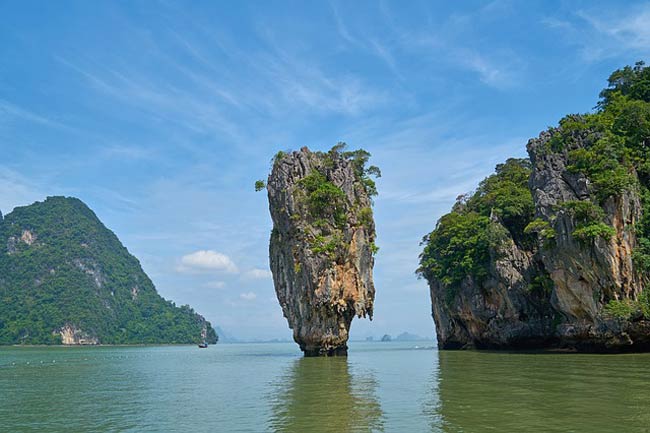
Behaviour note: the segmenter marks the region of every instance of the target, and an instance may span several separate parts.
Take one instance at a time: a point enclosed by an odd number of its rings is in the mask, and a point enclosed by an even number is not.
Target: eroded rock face
[[[572,150],[588,147],[595,136],[586,131],[569,142],[572,146],[559,151],[548,151],[552,132],[545,131],[536,139],[530,140],[527,147],[533,166],[530,187],[536,207],[536,214],[551,225],[556,234],[554,240],[539,250],[539,256],[554,284],[552,298],[553,306],[560,316],[554,332],[563,345],[588,350],[644,350],[650,340],[645,321],[616,321],[604,313],[604,306],[612,299],[636,299],[643,289],[642,281],[639,272],[635,270],[632,255],[637,243],[634,226],[641,217],[642,208],[637,190],[629,190],[608,198],[602,205],[606,224],[615,230],[615,234],[608,239],[599,237],[589,242],[580,241],[573,234],[578,225],[577,217],[564,207],[569,202],[597,202],[587,179],[582,175],[568,170],[568,153]]]
[[[472,347],[481,348],[531,348],[546,344],[552,339],[552,327],[554,315],[550,302],[543,290],[531,289],[531,283],[544,273],[533,251],[527,250],[516,244],[512,238],[508,236],[498,248],[491,251],[491,261],[488,278],[480,283],[468,276],[461,284],[457,294],[450,301],[445,285],[434,279],[430,281],[433,317],[435,322],[439,347],[443,349],[455,349]]]
[[[96,345],[100,343],[96,336],[92,336],[80,329],[75,326],[70,324],[66,324],[65,326],[61,328],[58,332],[61,337],[61,341],[63,345]]]
[[[608,198],[600,204],[587,178],[569,169],[569,151],[590,147],[597,135],[586,130],[583,135],[572,136],[571,146],[558,150],[553,150],[550,142],[554,130],[542,132],[539,137],[529,141],[527,147],[532,165],[529,187],[535,208],[535,217],[555,233],[552,239],[539,237],[533,244],[520,244],[509,235],[490,251],[488,277],[480,282],[467,275],[452,297],[448,296],[448,286],[426,274],[431,289],[432,309],[440,348],[561,348],[597,352],[640,351],[650,350],[650,321],[639,315],[621,319],[608,314],[606,306],[613,300],[636,300],[643,290],[643,275],[634,267],[633,254],[637,241],[634,226],[641,218],[642,208],[638,192],[633,188]],[[581,223],[569,203],[596,203],[604,211],[603,222],[615,231],[610,238],[579,239],[574,233]],[[496,218],[493,223],[507,232]]]
[[[346,355],[348,334],[353,317],[372,317],[375,290],[372,275],[375,233],[370,197],[351,161],[334,151],[322,153],[303,148],[299,151],[277,156],[267,184],[269,206],[274,226],[270,241],[270,264],[277,296],[294,338],[306,356],[331,355]]]

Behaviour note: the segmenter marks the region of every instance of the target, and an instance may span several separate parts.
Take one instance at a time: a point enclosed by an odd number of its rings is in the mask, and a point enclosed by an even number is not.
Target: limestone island
[[[273,225],[269,247],[270,264],[277,297],[293,334],[294,339],[306,356],[325,356],[346,355],[350,325],[355,316],[372,318],[375,289],[372,275],[374,256],[378,249],[375,243],[375,228],[372,209],[372,197],[377,194],[375,183],[371,176],[380,177],[379,168],[372,166],[366,167],[370,154],[364,150],[346,151],[344,143],[340,143],[327,152],[313,152],[305,147],[295,152],[279,152],[274,158],[272,170],[267,182],[259,181],[255,184],[258,191],[266,186]]]
[[[425,237],[419,272],[429,283],[439,348],[446,349],[471,347],[492,349],[555,348],[592,352],[650,351],[650,134],[650,70],[641,62],[616,71],[609,77],[609,86],[600,93],[600,100],[593,113],[566,116],[559,123],[528,142],[526,159],[510,159],[496,167],[496,173],[482,181],[475,192],[459,197],[451,212],[440,218],[435,229]]]

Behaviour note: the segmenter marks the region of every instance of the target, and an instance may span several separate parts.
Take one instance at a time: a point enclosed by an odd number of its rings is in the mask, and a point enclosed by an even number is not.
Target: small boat
[[[198,347],[201,348],[207,348],[208,346],[207,342],[203,341],[205,342],[198,344]]]

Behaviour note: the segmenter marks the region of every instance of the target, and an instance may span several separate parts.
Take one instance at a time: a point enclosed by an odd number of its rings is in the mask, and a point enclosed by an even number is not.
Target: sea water
[[[553,353],[508,353],[465,351],[436,351],[433,342],[351,342],[348,358],[303,358],[294,344],[218,344],[202,350],[194,346],[126,347],[0,347],[0,432],[425,432],[650,432],[650,354],[596,355]]]

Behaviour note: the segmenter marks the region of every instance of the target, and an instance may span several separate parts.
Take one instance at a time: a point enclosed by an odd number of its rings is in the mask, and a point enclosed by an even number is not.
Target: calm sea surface
[[[222,344],[203,349],[192,347],[6,348],[0,348],[0,432],[366,432],[650,432],[650,354],[636,355],[511,354],[483,352],[439,352],[431,347],[433,343],[351,343],[349,358],[302,358],[294,344]]]

